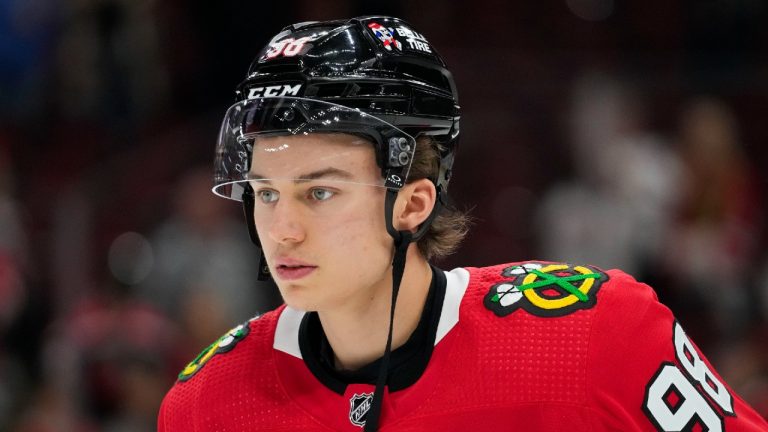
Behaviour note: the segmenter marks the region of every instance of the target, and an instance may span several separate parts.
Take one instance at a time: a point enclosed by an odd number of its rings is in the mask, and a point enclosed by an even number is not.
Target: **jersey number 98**
[[[679,324],[674,322],[674,345],[678,364],[667,362],[662,364],[647,387],[643,407],[647,415],[660,431],[675,431],[692,430],[696,423],[708,432],[724,431],[724,419],[716,408],[726,415],[734,416],[732,396],[724,385],[701,358]]]

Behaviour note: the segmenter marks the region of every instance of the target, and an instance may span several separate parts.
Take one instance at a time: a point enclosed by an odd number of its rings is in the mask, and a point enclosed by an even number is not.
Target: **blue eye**
[[[311,190],[311,197],[315,200],[320,201],[324,201],[330,199],[334,194],[335,196],[335,192],[324,189],[316,188]]]
[[[277,191],[266,189],[260,190],[255,193],[261,201],[266,204],[276,202],[279,198],[279,194]]]

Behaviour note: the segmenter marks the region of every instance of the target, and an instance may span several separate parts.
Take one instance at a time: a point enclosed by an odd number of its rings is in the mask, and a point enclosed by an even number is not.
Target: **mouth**
[[[276,265],[275,269],[278,277],[283,280],[295,280],[303,278],[314,272],[317,266],[312,265],[295,260],[283,259],[279,259]]]

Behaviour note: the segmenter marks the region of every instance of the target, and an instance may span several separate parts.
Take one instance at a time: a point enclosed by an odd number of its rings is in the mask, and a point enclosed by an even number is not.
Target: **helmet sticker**
[[[399,176],[395,174],[391,174],[386,177],[385,187],[393,189],[399,189],[403,187],[404,183],[403,179]]]
[[[305,52],[304,48],[307,43],[314,41],[327,34],[328,32],[324,31],[321,32],[298,38],[289,37],[275,42],[270,43],[269,47],[260,60],[270,60],[279,57],[292,57],[301,54]]]
[[[432,49],[424,36],[408,28],[403,26],[398,26],[395,30],[399,37],[400,36],[406,38],[406,41],[411,49],[417,50],[423,52],[432,53]]]
[[[512,279],[492,286],[484,300],[484,305],[498,316],[506,316],[521,308],[534,315],[545,317],[554,317],[565,316],[578,310],[592,308],[597,302],[596,294],[602,284],[608,280],[608,275],[591,266],[586,266],[563,264],[548,264],[531,262],[506,268],[502,272],[502,276]]]
[[[247,99],[252,99],[262,97],[275,97],[294,96],[298,96],[302,86],[302,84],[297,84],[293,85],[289,84],[284,84],[282,85],[262,86],[252,87],[248,89]]]
[[[424,36],[403,25],[387,28],[377,22],[371,22],[367,25],[372,32],[383,45],[387,51],[392,51],[394,46],[397,50],[402,51],[404,46],[401,40],[404,40],[406,43],[405,47],[411,50],[432,54],[432,50],[430,45]]]
[[[393,46],[402,52],[402,44],[396,39],[394,37],[391,30],[387,28],[376,22],[372,22],[368,24],[368,26],[376,37],[381,41],[385,49],[392,52]]]

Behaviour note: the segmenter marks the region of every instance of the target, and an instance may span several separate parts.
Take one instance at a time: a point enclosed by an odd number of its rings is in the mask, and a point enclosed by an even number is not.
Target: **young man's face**
[[[287,305],[303,310],[330,310],[370,299],[372,287],[380,286],[389,275],[392,243],[384,224],[384,189],[372,144],[356,136],[343,134],[310,134],[294,136],[262,137],[255,142],[249,179],[255,194],[254,218],[259,237],[271,272]]]

